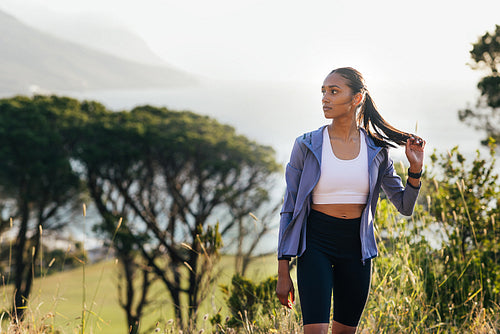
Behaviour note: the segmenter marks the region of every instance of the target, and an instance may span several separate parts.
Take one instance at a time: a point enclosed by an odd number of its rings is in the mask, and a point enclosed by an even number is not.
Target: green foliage
[[[387,200],[380,201],[377,211],[377,235],[381,256],[375,260],[371,294],[361,326],[371,328],[383,328],[389,332],[470,332],[473,327],[494,328],[486,319],[495,317],[500,301],[498,291],[500,281],[499,230],[496,220],[500,212],[500,197],[499,178],[495,171],[495,153],[492,145],[489,158],[482,158],[478,152],[471,162],[454,147],[448,154],[431,154],[432,163],[422,180],[421,199],[416,207],[411,221],[401,218]],[[477,322],[479,318],[483,319],[481,327]]]
[[[496,220],[500,212],[500,190],[495,169],[495,154],[492,145],[489,157],[483,158],[478,154],[471,162],[455,148],[447,154],[431,154],[432,163],[423,178],[419,202],[410,221],[400,216],[387,199],[379,201],[376,220],[380,256],[374,260],[370,297],[360,325],[360,329],[380,330],[387,333],[416,332],[434,333],[447,332],[472,332],[491,333],[498,325],[500,260],[498,256],[499,230]]]
[[[470,52],[473,63],[471,66],[474,70],[480,69],[485,71],[487,75],[481,79],[477,86],[480,91],[481,95],[477,102],[475,110],[468,108],[459,111],[459,119],[478,130],[486,132],[487,138],[481,142],[486,146],[490,137],[498,141],[500,140],[500,114],[498,110],[500,107],[500,76],[499,72],[500,66],[500,25],[496,25],[495,31],[491,33],[487,31],[477,42],[473,44],[473,48]]]
[[[430,196],[430,203],[429,212],[442,226],[446,233],[447,243],[436,255],[443,261],[439,264],[440,269],[437,273],[435,279],[441,282],[439,288],[435,290],[433,300],[440,303],[439,310],[442,315],[464,317],[469,311],[474,302],[487,308],[500,304],[499,292],[500,284],[500,258],[498,254],[500,229],[496,221],[500,214],[500,190],[498,182],[499,176],[495,172],[494,146],[491,146],[489,159],[483,159],[478,152],[474,160],[468,165],[464,156],[459,153],[457,148],[452,149],[449,154],[440,156],[432,155],[433,166],[437,165],[444,175],[440,178],[434,177],[435,190]]]
[[[241,327],[248,323],[253,324],[259,321],[264,322],[270,319],[261,319],[268,317],[275,317],[278,313],[281,305],[275,295],[277,277],[273,276],[259,283],[255,283],[251,280],[236,274],[232,277],[231,286],[221,285],[221,291],[226,295],[228,307],[231,313],[231,317],[226,321],[226,326],[231,327]],[[219,323],[220,317],[214,317],[211,322]]]
[[[500,55],[500,25],[496,25],[494,33],[487,32],[482,36],[479,39],[474,45],[473,43],[473,48],[470,52],[472,58],[475,66],[479,67],[480,66],[488,70],[492,73],[499,73]]]
[[[219,231],[219,224],[217,223],[214,227],[210,226],[206,226],[206,231],[204,231],[202,224],[198,225],[198,235],[196,244],[200,244],[201,247],[204,253],[209,254],[215,256],[219,256],[219,252],[223,244],[222,237]]]
[[[222,235],[231,229],[235,223],[227,213],[243,199],[251,198],[256,209],[268,199],[271,186],[269,179],[280,168],[274,159],[274,151],[269,147],[260,145],[236,133],[235,129],[208,117],[185,111],[181,112],[146,105],[135,108],[131,111],[111,112],[101,111],[86,123],[74,129],[80,133],[73,158],[81,163],[82,176],[103,220],[98,229],[109,236],[116,234],[114,246],[123,261],[134,261],[133,253],[143,258],[137,261],[146,264],[165,286],[173,298],[177,318],[188,327],[184,312],[188,309],[188,317],[194,316],[213,279],[212,267],[218,256]],[[117,232],[114,227],[119,218],[123,218],[122,228]],[[182,272],[185,267],[190,268],[187,277]],[[222,232],[213,224],[219,220]],[[185,301],[182,294],[187,294],[187,305],[183,305]]]
[[[429,255],[430,248],[426,240],[421,234],[423,226],[414,220],[410,221],[400,216],[394,206],[386,198],[378,203],[376,220],[377,230],[376,234],[380,256],[372,261],[372,278],[370,294],[360,325],[361,329],[365,328],[388,333],[412,333],[427,332],[424,320],[432,311],[431,307],[428,307],[425,290],[425,283],[422,278],[424,273],[425,262],[429,260]],[[421,207],[417,205],[416,212],[421,211]]]
[[[64,148],[69,143],[63,134],[64,118],[67,109],[78,108],[78,101],[66,98],[36,96],[32,98],[19,96],[14,98],[0,100],[0,139],[2,143],[0,147],[0,158],[2,162],[0,170],[0,184],[5,195],[17,198],[21,197],[26,201],[33,203],[57,201],[64,202],[68,199],[67,196],[78,186],[78,179],[71,167],[67,152]]]
[[[487,76],[481,79],[477,86],[481,92],[481,96],[485,98],[487,105],[492,108],[495,109],[500,107],[500,76],[496,75],[497,76]]]
[[[81,190],[78,177],[72,168],[68,151],[72,143],[71,137],[67,137],[67,126],[74,121],[73,113],[79,111],[79,102],[73,99],[53,96],[35,96],[31,98],[19,96],[13,98],[0,100],[0,158],[0,185],[2,214],[13,218],[13,227],[17,234],[12,256],[14,269],[12,275],[16,289],[14,296],[14,308],[18,316],[22,318],[24,300],[29,297],[34,273],[31,259],[39,257],[42,230],[57,229],[69,222],[60,218],[60,213],[74,204]]]
[[[53,96],[36,96],[32,98],[21,96],[0,100],[0,138],[3,144],[0,148],[0,185],[2,192],[0,231],[8,229],[10,215],[19,226],[14,262],[21,264],[11,277],[26,277],[29,287],[33,278],[29,259],[41,257],[36,253],[31,255],[31,247],[37,250],[43,229],[50,227],[47,222],[57,221],[56,213],[82,193],[80,181],[84,182],[88,192],[102,218],[102,223],[95,226],[95,231],[108,239],[108,244],[113,246],[123,266],[123,276],[129,281],[121,304],[128,309],[137,306],[133,320],[135,324],[146,302],[147,285],[137,290],[132,282],[137,272],[143,273],[145,285],[151,283],[150,275],[154,275],[162,281],[173,297],[178,319],[182,319],[185,309],[192,317],[214,279],[212,269],[218,258],[223,235],[235,225],[231,208],[244,202],[246,210],[255,209],[268,200],[272,184],[268,181],[280,168],[274,158],[274,150],[236,133],[235,129],[208,117],[185,111],[181,112],[150,106],[141,106],[129,111],[111,112],[95,101],[78,101],[70,98]],[[30,293],[28,288],[16,298],[20,302]],[[222,233],[218,226],[214,221],[221,221]],[[182,270],[189,267],[187,278]],[[244,210],[239,210],[238,214],[249,214]]]

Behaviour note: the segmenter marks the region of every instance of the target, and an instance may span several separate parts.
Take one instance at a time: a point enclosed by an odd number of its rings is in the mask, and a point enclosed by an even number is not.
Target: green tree
[[[500,25],[496,25],[495,31],[491,33],[487,32],[474,44],[470,52],[472,60],[471,67],[475,70],[483,70],[487,75],[481,79],[477,86],[481,94],[474,109],[469,108],[459,111],[459,119],[471,126],[486,133],[487,138],[481,142],[486,146],[488,143],[488,138],[491,137],[500,142],[500,72]]]
[[[150,300],[148,296],[149,289],[154,278],[149,267],[142,260],[139,253],[139,245],[146,248],[149,241],[147,232],[138,230],[136,223],[138,219],[125,197],[119,193],[125,189],[137,187],[142,182],[150,182],[147,174],[147,168],[143,168],[146,161],[145,155],[147,148],[143,134],[143,125],[132,121],[130,113],[126,112],[112,112],[108,110],[101,104],[91,101],[86,101],[82,104],[88,117],[85,123],[77,125],[73,130],[77,138],[72,157],[78,162],[80,175],[85,182],[89,193],[102,219],[101,223],[94,226],[95,232],[104,237],[107,243],[114,248],[121,267],[118,283],[119,303],[126,315],[129,333],[138,333],[141,318]]]
[[[18,96],[13,98],[0,100],[0,161],[0,185],[4,208],[8,209],[8,216],[12,217],[16,234],[15,244],[13,248],[14,312],[18,320],[22,319],[25,303],[30,293],[34,276],[32,263],[38,258],[40,250],[40,239],[43,231],[57,230],[68,222],[67,215],[71,210],[71,202],[78,198],[80,188],[78,176],[72,170],[67,150],[71,143],[64,135],[65,123],[74,122],[72,111],[80,109],[78,101],[67,98],[36,96],[32,98]]]
[[[236,223],[233,219],[222,220],[223,215],[233,203],[237,203],[239,198],[251,196],[257,188],[261,195],[261,200],[265,199],[269,190],[270,178],[279,168],[274,159],[274,151],[269,147],[263,146],[249,140],[245,137],[236,134],[234,128],[219,123],[211,118],[187,112],[178,113],[146,107],[136,109],[131,112],[146,116],[152,113],[162,115],[160,122],[152,128],[149,137],[155,140],[152,152],[158,166],[158,175],[163,181],[163,193],[171,198],[167,228],[168,238],[168,255],[171,260],[170,271],[162,271],[177,273],[172,276],[162,278],[174,299],[178,301],[181,290],[177,274],[186,262],[190,268],[188,275],[188,319],[193,319],[199,305],[207,293],[210,280],[205,280],[205,287],[201,286],[204,269],[211,264],[206,252],[197,240],[201,231],[207,231],[207,225],[219,220],[222,227]],[[148,213],[147,225],[151,227],[158,225],[158,216],[154,201],[149,201],[140,209]],[[188,245],[189,253],[175,246],[181,242]],[[214,255],[217,248],[217,241],[211,237],[214,242],[210,245]]]
[[[269,180],[279,168],[274,159],[274,151],[236,134],[233,128],[219,123],[213,119],[190,112],[179,112],[143,105],[129,112],[113,113],[90,125],[88,140],[83,141],[76,157],[82,164],[92,197],[103,216],[122,217],[128,229],[131,245],[141,256],[142,260],[166,287],[173,300],[176,316],[184,327],[188,327],[188,320],[194,320],[199,305],[206,295],[213,280],[213,268],[222,244],[219,226],[225,231],[230,231],[229,226],[236,223],[227,212],[241,197],[252,196],[257,187],[262,201],[266,199],[271,184]],[[187,305],[183,304],[182,294],[187,294]]]

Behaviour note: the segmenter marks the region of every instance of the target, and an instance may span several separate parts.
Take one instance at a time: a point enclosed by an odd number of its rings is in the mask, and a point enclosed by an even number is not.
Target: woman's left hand
[[[424,150],[426,142],[421,138],[413,135],[407,140],[406,144],[405,153],[410,164],[410,168],[412,171],[417,173],[421,171],[423,167],[424,154]]]

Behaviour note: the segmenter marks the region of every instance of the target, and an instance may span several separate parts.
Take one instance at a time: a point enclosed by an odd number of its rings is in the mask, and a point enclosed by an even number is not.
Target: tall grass
[[[82,309],[81,324],[81,328],[80,333],[83,334],[85,333],[86,325],[86,312],[87,308],[86,301],[86,271],[85,273],[86,265],[87,260],[84,258],[81,260],[83,261],[82,266]],[[82,244],[84,252],[85,250],[86,232],[86,206],[87,205],[83,204],[83,239]]]
[[[6,309],[12,302],[9,291],[10,275],[10,270],[6,281],[2,273],[3,292],[2,305],[5,309],[0,311],[0,334],[4,333],[4,329],[4,324],[8,322],[5,333],[66,333],[66,331],[56,327],[55,320],[57,316],[65,319],[70,320],[64,313],[57,311],[57,304],[65,298],[59,294],[59,284],[53,299],[53,308],[49,311],[43,314],[42,309],[47,309],[43,305],[51,301],[39,301],[37,297],[41,295],[48,269],[44,267],[43,251],[40,251],[39,265],[40,267],[40,276],[38,279],[38,290],[36,295],[34,289],[30,297],[26,302],[24,319],[18,319]],[[90,307],[87,306],[87,256],[85,246],[86,232],[86,205],[83,203],[83,225],[82,229],[83,235],[81,258],[76,259],[81,265],[81,314],[78,324],[68,332],[82,334],[87,333],[96,333],[101,332],[102,324],[106,324],[105,320],[93,311],[101,284],[103,280],[106,267],[102,266],[96,283],[93,297],[90,301]],[[9,268],[12,264],[12,239],[9,242]],[[111,242],[112,243],[121,224],[121,218],[117,225],[113,236]],[[107,250],[106,260],[109,260],[112,251],[110,243]],[[40,246],[42,250],[44,245],[42,241],[43,231],[40,226]],[[94,325],[92,328],[88,328],[89,321],[91,317],[95,317]],[[65,257],[74,255],[69,254],[72,246],[68,246]],[[49,269],[53,264],[55,259],[51,259],[47,266]],[[31,264],[34,268],[37,261],[33,256]],[[63,260],[61,271],[63,271],[65,264]],[[11,217],[10,229],[13,226]],[[38,301],[38,305],[32,302]],[[32,252],[34,255],[35,251],[33,248]],[[35,275],[35,269],[32,274]]]

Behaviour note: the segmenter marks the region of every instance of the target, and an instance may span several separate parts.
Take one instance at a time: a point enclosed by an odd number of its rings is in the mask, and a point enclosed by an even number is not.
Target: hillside
[[[71,14],[61,15],[50,11],[39,9],[37,16],[32,16],[29,25],[41,31],[64,40],[69,40],[86,47],[127,60],[144,64],[159,66],[168,66],[164,59],[160,58],[150,47],[143,38],[127,28],[107,21],[99,17],[86,13],[69,15]]]
[[[48,91],[60,90],[114,89],[165,87],[173,87],[194,84],[197,80],[191,75],[167,66],[146,65],[124,59],[70,42],[39,31],[24,24],[12,16],[0,11],[0,64],[0,93],[27,93],[35,86]]]
[[[74,333],[81,323],[83,286],[83,276],[82,268],[76,268],[44,277],[35,279],[30,302],[27,307],[27,311],[31,319],[36,323],[44,322],[52,325],[63,333]],[[86,266],[85,273],[86,289],[86,302],[92,312],[89,316],[88,324],[89,332],[112,334],[120,334],[126,332],[126,320],[124,311],[120,308],[118,300],[118,273],[121,266],[113,260],[109,260]],[[173,317],[173,312],[169,296],[161,282],[157,281],[151,288],[150,296],[152,304],[147,307],[143,320],[143,329],[148,328],[159,320],[164,323]],[[217,284],[229,284],[234,272],[234,258],[230,256],[222,256],[219,266],[221,271],[217,283],[213,289],[214,297],[207,298],[200,311],[200,316],[209,313],[214,314],[212,302],[216,302],[218,308],[222,308],[224,316],[228,313],[224,298]],[[259,281],[274,274],[277,263],[274,255],[258,258],[249,266],[248,277],[254,280]],[[11,302],[12,285],[0,285],[0,316],[3,310],[8,310]],[[8,323],[0,321],[0,333],[4,333]]]

